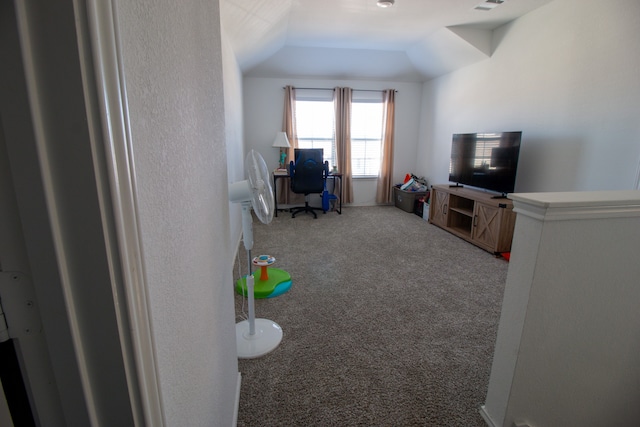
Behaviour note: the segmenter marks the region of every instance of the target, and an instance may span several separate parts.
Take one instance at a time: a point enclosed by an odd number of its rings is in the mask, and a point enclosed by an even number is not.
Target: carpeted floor
[[[260,358],[238,361],[242,379],[238,426],[485,426],[478,410],[486,395],[508,263],[428,223],[418,216],[390,207],[344,207],[342,216],[331,212],[314,219],[306,214],[293,218],[283,211],[267,226],[254,221],[254,256],[267,253],[277,259],[275,266],[291,273],[293,284],[289,292],[276,298],[256,300],[256,316],[276,321],[284,330],[283,341],[275,351]],[[238,261],[242,274],[246,274],[246,256],[241,245]],[[243,297],[236,295],[238,321],[242,318]]]

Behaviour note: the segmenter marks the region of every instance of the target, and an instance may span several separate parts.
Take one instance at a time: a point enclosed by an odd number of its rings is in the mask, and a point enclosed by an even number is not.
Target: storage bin
[[[410,213],[414,213],[415,201],[419,198],[424,196],[428,193],[426,191],[422,192],[416,191],[409,191],[401,190],[397,185],[394,189],[394,198],[395,206],[405,211]]]

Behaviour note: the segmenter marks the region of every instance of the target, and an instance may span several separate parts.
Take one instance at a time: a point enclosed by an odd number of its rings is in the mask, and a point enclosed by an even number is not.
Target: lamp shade
[[[278,132],[273,142],[273,147],[284,147],[289,148],[290,146],[289,141],[285,132]]]

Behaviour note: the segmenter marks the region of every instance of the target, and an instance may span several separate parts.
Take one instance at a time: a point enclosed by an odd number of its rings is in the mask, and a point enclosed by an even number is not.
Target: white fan
[[[248,179],[234,183],[229,186],[230,202],[242,203],[242,220],[244,245],[247,252],[248,262],[248,274],[246,278],[249,318],[236,324],[237,349],[238,357],[246,359],[261,357],[278,347],[283,334],[281,327],[276,323],[267,319],[255,319],[254,298],[254,278],[251,273],[252,267],[251,250],[253,246],[253,234],[251,206],[260,221],[266,224],[270,223],[273,217],[274,209],[274,199],[267,167],[265,162],[261,155],[252,149],[245,158],[245,172]]]

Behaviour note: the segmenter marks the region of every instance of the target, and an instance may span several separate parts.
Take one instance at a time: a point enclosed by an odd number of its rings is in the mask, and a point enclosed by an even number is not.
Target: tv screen
[[[476,133],[454,134],[452,141],[449,179],[452,183],[467,185],[505,194],[514,192],[522,131],[515,132],[485,133]]]

